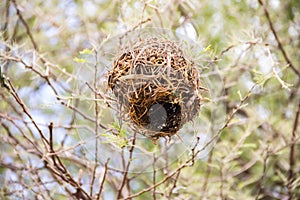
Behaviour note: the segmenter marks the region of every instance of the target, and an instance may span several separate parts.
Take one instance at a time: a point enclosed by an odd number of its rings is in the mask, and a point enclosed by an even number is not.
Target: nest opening
[[[141,89],[137,96],[134,93],[130,103],[132,106],[130,110],[130,117],[134,123],[145,128],[150,131],[156,132],[171,133],[176,133],[181,126],[181,106],[177,100],[178,98],[174,95],[169,92],[161,91],[160,94],[152,96],[150,95],[150,91],[147,91],[149,87]]]

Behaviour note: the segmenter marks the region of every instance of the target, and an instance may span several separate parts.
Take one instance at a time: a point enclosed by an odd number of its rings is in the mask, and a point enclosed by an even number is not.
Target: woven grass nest
[[[200,81],[198,71],[191,60],[188,59],[178,44],[170,40],[154,38],[150,38],[136,42],[133,46],[122,49],[122,52],[114,61],[112,70],[109,72],[108,85],[113,92],[117,100],[122,118],[128,121],[142,134],[155,140],[161,137],[170,137],[178,132],[179,129],[187,122],[193,119],[200,109],[200,102],[201,98],[200,91]]]

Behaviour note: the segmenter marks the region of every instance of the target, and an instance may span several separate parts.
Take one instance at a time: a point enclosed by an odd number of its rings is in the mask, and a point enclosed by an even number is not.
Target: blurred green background
[[[49,123],[54,122],[53,136],[54,148],[69,173],[90,196],[96,199],[105,173],[105,181],[100,195],[101,199],[126,198],[137,193],[135,199],[300,199],[300,130],[298,117],[300,102],[300,63],[300,0],[281,1],[277,0],[262,1],[266,9],[256,0],[197,0],[151,1],[59,0],[47,1],[5,0],[0,2],[0,61],[3,80],[8,84],[8,78],[41,131],[49,139]],[[185,51],[197,64],[204,84],[209,90],[210,103],[203,104],[199,116],[185,126],[171,142],[162,138],[157,144],[142,136],[138,136],[132,159],[130,155],[130,145],[135,131],[128,128],[128,124],[120,120],[116,111],[108,105],[115,103],[106,87],[107,73],[112,67],[116,52],[110,50],[118,48],[118,38],[137,30],[149,27],[170,30],[192,40],[194,45],[202,48],[201,52]],[[0,95],[0,199],[76,199],[76,187],[57,177],[45,166],[44,160],[51,161],[37,129],[7,88],[1,87]],[[211,137],[216,136],[216,140],[192,162],[182,165],[189,159],[197,136],[201,147],[205,146]],[[278,39],[286,53],[286,58],[278,45]],[[270,21],[277,35],[277,40],[270,28]],[[121,185],[126,173],[125,187]],[[216,129],[212,128],[215,123],[219,125]],[[108,167],[104,167],[109,157]]]

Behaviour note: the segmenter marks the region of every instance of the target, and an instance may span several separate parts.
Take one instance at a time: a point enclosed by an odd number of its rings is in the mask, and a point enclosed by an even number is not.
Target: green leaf
[[[257,148],[257,144],[253,143],[246,143],[242,145],[242,147],[247,148],[253,148],[253,149]]]
[[[33,27],[36,20],[36,16],[31,16],[33,17],[30,17],[27,21],[30,27]]]
[[[238,92],[237,92],[241,101],[243,98],[239,89]]]
[[[85,54],[89,55],[93,53],[92,50],[86,48],[86,49],[83,50],[78,53],[81,55]]]
[[[86,60],[81,58],[75,57],[73,60],[78,63],[82,63],[86,62]]]
[[[100,135],[106,138],[108,140],[104,142],[101,143],[113,143],[117,145],[118,147],[122,148],[128,145],[128,140],[125,138],[120,137],[119,135],[116,135],[105,133],[101,134]]]
[[[126,130],[121,128],[118,123],[114,122],[110,125],[115,129],[118,130],[118,134],[119,132],[118,136],[122,138],[126,138]]]
[[[211,50],[212,45],[211,44],[207,46],[204,50],[204,52],[206,52],[210,50]]]

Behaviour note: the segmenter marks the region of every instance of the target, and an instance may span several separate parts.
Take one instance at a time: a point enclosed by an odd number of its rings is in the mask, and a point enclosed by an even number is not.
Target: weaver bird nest
[[[178,44],[172,41],[163,39],[151,38],[134,43],[132,47],[122,49],[122,53],[115,59],[113,68],[109,73],[108,85],[111,89],[116,97],[122,117],[129,122],[143,134],[153,139],[174,135],[187,122],[193,119],[200,109],[200,102],[201,98],[200,93],[200,85],[199,74],[192,61],[188,59]]]

